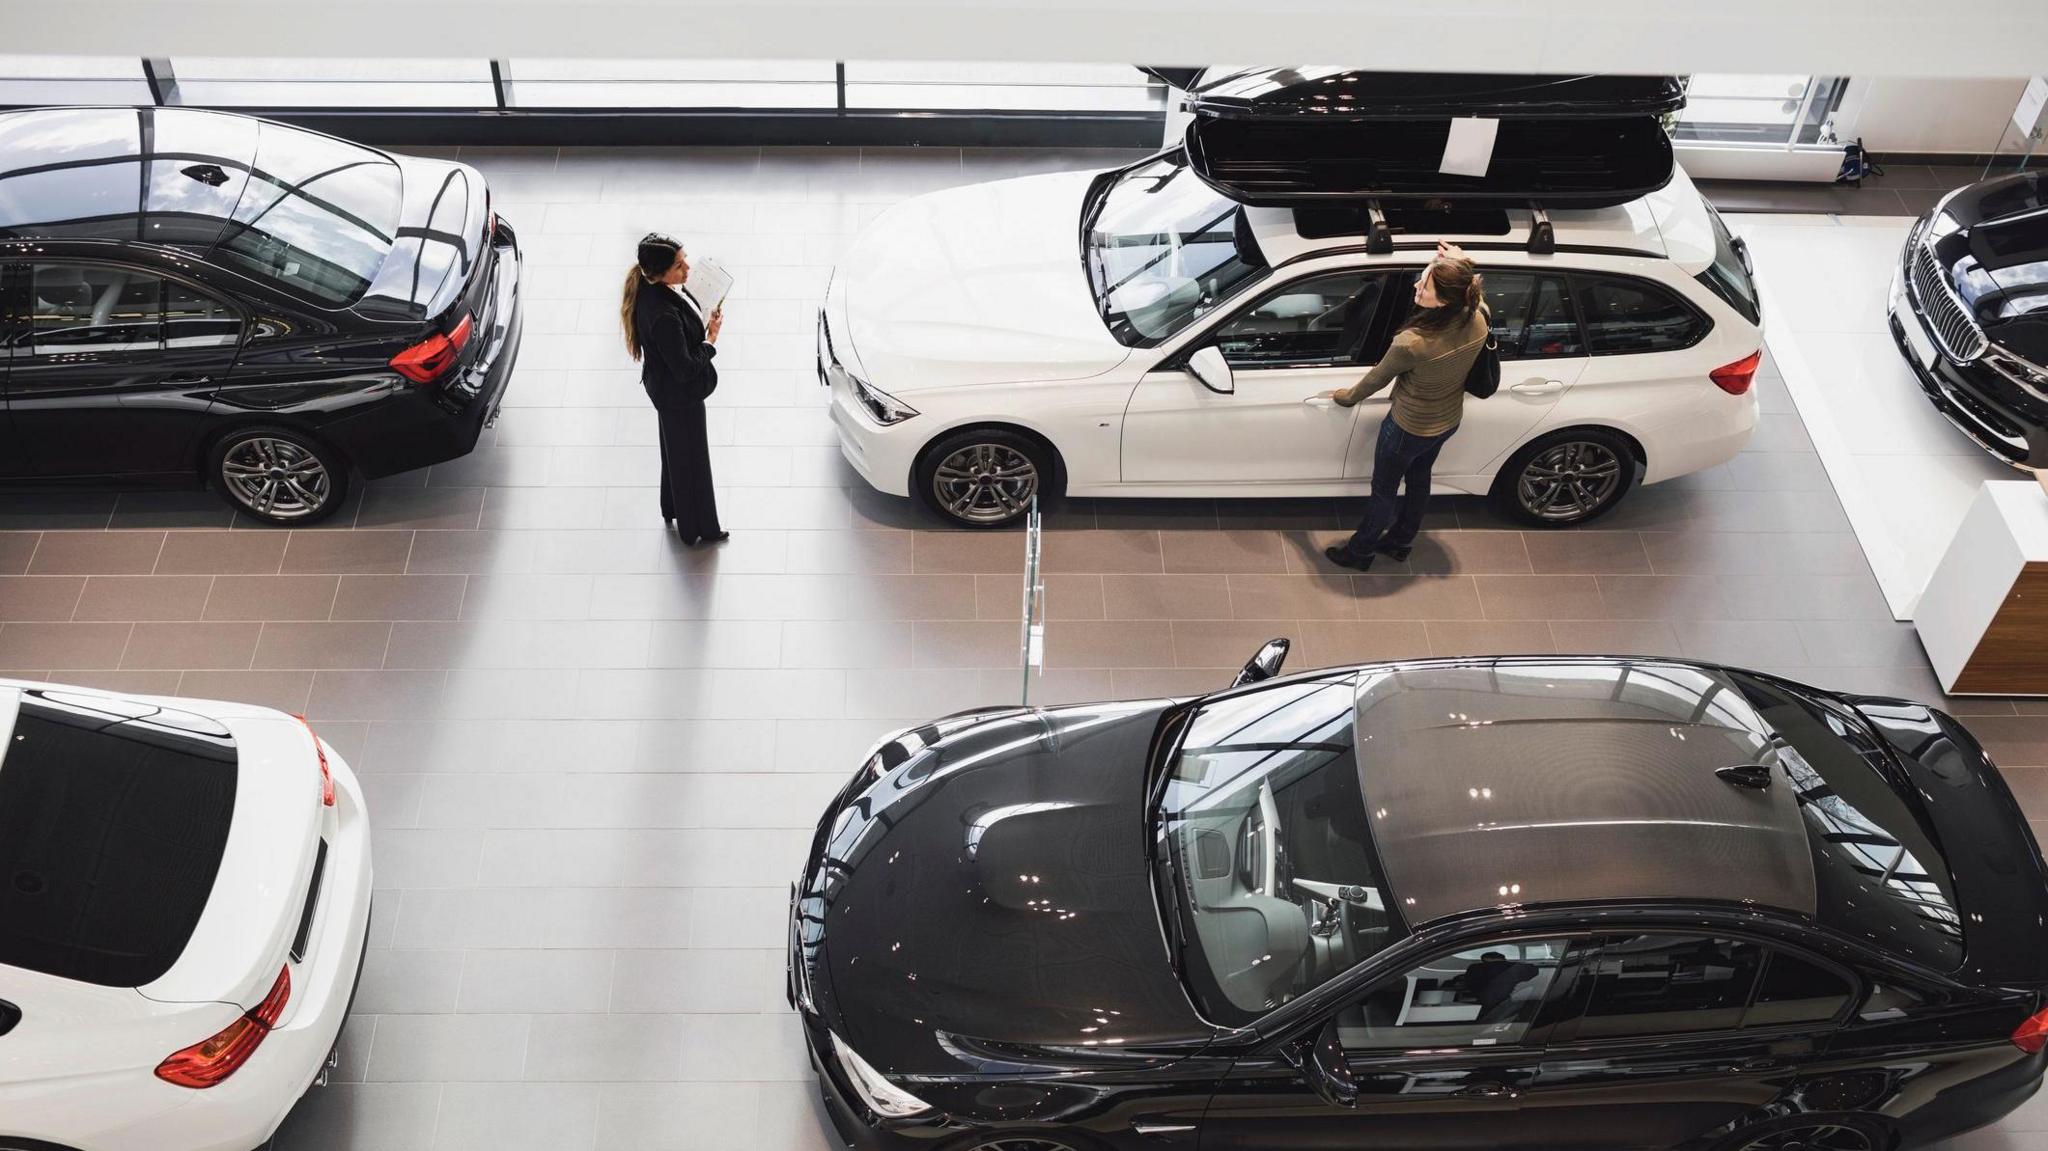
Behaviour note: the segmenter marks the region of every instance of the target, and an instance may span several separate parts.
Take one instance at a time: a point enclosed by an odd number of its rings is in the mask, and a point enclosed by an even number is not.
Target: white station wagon
[[[1411,306],[1411,286],[1441,238],[1460,244],[1480,263],[1503,367],[1499,392],[1468,404],[1435,469],[1436,491],[1492,496],[1505,513],[1545,527],[1582,523],[1610,510],[1631,488],[1710,468],[1741,451],[1757,419],[1751,383],[1762,353],[1759,305],[1744,251],[1680,169],[1656,190],[1612,206],[1555,210],[1491,203],[1381,207],[1347,199],[1289,207],[1243,203],[1201,178],[1187,148],[1174,148],[1120,170],[1025,177],[938,192],[895,205],[858,237],[833,275],[818,326],[818,368],[846,459],[878,491],[918,497],[955,524],[988,528],[1017,520],[1033,497],[1351,497],[1368,492],[1376,430],[1389,408],[1388,392],[1348,410],[1317,396],[1356,381],[1383,353]]]

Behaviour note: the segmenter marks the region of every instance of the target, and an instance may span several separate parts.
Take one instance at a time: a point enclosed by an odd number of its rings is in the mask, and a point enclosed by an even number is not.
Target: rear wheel
[[[977,528],[1001,527],[1021,519],[1029,509],[1033,497],[1050,496],[1054,465],[1046,446],[1023,434],[1000,428],[970,429],[943,438],[926,449],[914,471],[914,487],[927,506],[956,525]]]
[[[1496,478],[1490,497],[1501,512],[1536,526],[1561,527],[1587,522],[1611,510],[1634,484],[1637,469],[1634,454],[1628,442],[1618,434],[1598,427],[1567,429],[1542,437],[1518,451]]]
[[[1060,1139],[1036,1136],[1012,1136],[995,1137],[972,1145],[966,1151],[1081,1151],[1076,1145]]]
[[[346,498],[349,478],[338,454],[303,433],[280,427],[252,427],[229,432],[215,444],[208,456],[208,481],[236,508],[257,519],[278,525],[303,525],[331,516]]]
[[[1854,1115],[1812,1115],[1777,1122],[1739,1133],[1719,1146],[1719,1151],[1884,1151],[1891,1146],[1890,1132],[1879,1123]]]

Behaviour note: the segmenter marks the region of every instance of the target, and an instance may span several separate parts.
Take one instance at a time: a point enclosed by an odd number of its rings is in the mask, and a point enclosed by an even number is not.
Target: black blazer
[[[634,305],[634,326],[642,352],[642,381],[657,410],[701,403],[716,390],[715,347],[705,341],[705,327],[692,306],[673,288],[659,284],[641,286]]]

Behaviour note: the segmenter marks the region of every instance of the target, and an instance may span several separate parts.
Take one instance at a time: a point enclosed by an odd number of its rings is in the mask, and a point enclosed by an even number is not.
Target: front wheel
[[[1017,521],[1029,510],[1033,497],[1051,495],[1053,469],[1049,451],[1035,440],[1003,428],[973,429],[946,436],[926,449],[914,471],[914,488],[928,507],[957,526],[994,529]]]
[[[1599,427],[1566,429],[1540,438],[1517,452],[1496,479],[1490,496],[1501,513],[1539,527],[1562,527],[1585,523],[1611,510],[1633,486],[1638,471],[1633,450],[1620,435]]]
[[[236,430],[219,439],[208,455],[208,480],[233,506],[252,517],[271,524],[297,526],[322,520],[338,509],[347,495],[348,475],[338,455],[304,433],[280,427],[255,427]]]

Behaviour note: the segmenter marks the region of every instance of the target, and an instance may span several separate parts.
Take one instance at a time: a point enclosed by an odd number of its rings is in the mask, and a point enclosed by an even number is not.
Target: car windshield
[[[399,167],[383,154],[336,139],[267,122],[261,124],[256,162],[245,191],[214,252],[224,261],[324,307],[341,307],[361,298],[392,248],[401,209],[402,191]]]
[[[1200,1008],[1211,1021],[1232,1026],[1246,1024],[1382,950],[1405,932],[1374,858],[1354,743],[1355,675],[1287,682],[1207,700],[1192,714],[1160,784],[1156,823],[1159,884],[1167,894],[1165,913],[1184,956],[1183,973]]]
[[[1709,266],[1698,278],[1752,324],[1760,322],[1760,299],[1755,284],[1736,241],[1717,212],[1709,205],[1707,212],[1716,241],[1714,258]]]
[[[1941,970],[1954,970],[1964,959],[1963,923],[1949,866],[1931,831],[1892,778],[1888,755],[1852,712],[1780,684],[1741,672],[1729,675],[1771,729],[1778,743],[1777,760],[1794,784],[1812,849],[1818,916],[1824,922]]]
[[[1119,341],[1130,346],[1151,346],[1173,335],[1260,276],[1267,267],[1239,205],[1215,192],[1190,171],[1184,153],[1177,150],[1118,175],[1088,208],[1085,258],[1101,317]]]

